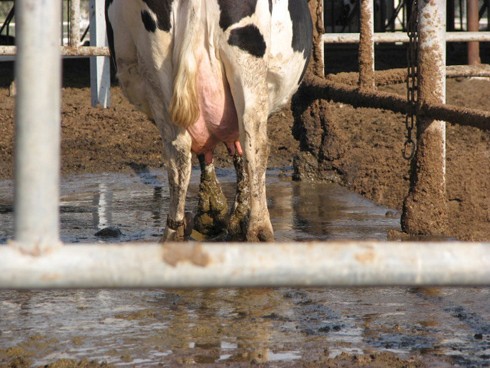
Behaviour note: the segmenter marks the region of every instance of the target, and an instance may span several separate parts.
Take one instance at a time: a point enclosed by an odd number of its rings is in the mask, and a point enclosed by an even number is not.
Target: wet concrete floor
[[[263,363],[273,366],[304,364],[318,365],[343,353],[362,354],[390,352],[404,359],[431,357],[430,366],[490,366],[490,288],[454,288],[422,289],[400,288],[336,289],[280,289],[111,290],[0,291],[0,350],[19,349],[27,354],[37,367],[63,358],[102,361],[123,367],[204,363],[240,364]],[[157,171],[140,170],[134,174],[94,174],[64,178],[62,184],[61,213],[61,239],[67,243],[99,243],[133,241],[157,241],[161,234],[168,202],[168,192],[165,177]],[[298,240],[369,239],[386,240],[388,230],[399,228],[399,214],[332,184],[293,183],[274,170],[268,173],[268,196],[271,216],[277,241]],[[5,244],[13,235],[13,182],[0,180],[0,244]],[[226,195],[232,199],[234,176],[231,171],[223,170],[218,173]],[[188,208],[194,209],[198,176],[195,172],[189,193]],[[113,228],[112,237],[102,237],[95,234],[108,227]]]

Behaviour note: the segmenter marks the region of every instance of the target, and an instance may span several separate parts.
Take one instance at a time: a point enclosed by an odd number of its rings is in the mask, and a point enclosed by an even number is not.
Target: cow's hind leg
[[[194,219],[194,229],[204,235],[210,238],[214,238],[220,236],[226,232],[228,213],[228,204],[216,177],[215,169],[213,164],[206,164],[204,155],[199,155],[198,158],[200,163],[201,173],[201,177],[199,191],[199,199],[197,213]]]
[[[187,191],[191,175],[191,139],[187,131],[172,124],[166,123],[170,120],[162,120],[157,118],[156,121],[160,129],[163,142],[163,157],[164,165],[167,170],[169,186],[170,198],[169,210],[166,227],[162,236],[161,241],[181,241],[186,239],[192,231],[192,218],[185,213],[185,203]]]
[[[248,36],[248,27],[233,30],[232,43],[225,46],[221,55],[237,112],[239,124],[240,140],[244,155],[244,169],[247,175],[247,180],[249,187],[250,214],[246,236],[246,241],[273,241],[273,231],[267,206],[265,180],[266,169],[269,150],[267,142],[268,96],[266,53],[264,40],[261,34],[256,34],[256,38],[252,41]],[[243,46],[236,48],[235,43]],[[243,36],[243,43],[239,40]]]
[[[247,174],[245,170],[243,158],[237,154],[234,155],[234,163],[237,179],[237,186],[234,204],[231,214],[228,226],[228,235],[227,240],[234,241],[243,241],[247,239],[247,234],[250,212],[250,192]]]

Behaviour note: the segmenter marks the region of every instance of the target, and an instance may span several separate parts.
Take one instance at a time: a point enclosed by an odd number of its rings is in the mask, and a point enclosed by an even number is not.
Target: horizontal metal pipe
[[[106,47],[96,47],[92,46],[74,47],[64,46],[62,49],[62,54],[68,56],[109,56],[109,49]],[[446,42],[468,42],[473,41],[490,42],[490,32],[448,32],[446,35]],[[338,43],[359,43],[359,33],[327,33],[322,36],[324,43],[329,43],[333,44]],[[373,33],[373,41],[376,43],[394,43],[398,42],[407,43],[409,40],[407,34],[400,32],[393,33]],[[11,56],[16,54],[16,46],[0,46],[0,55]]]
[[[490,78],[490,65],[482,64],[480,65],[454,65],[446,67],[446,78],[464,78],[479,77]],[[398,69],[380,70],[375,72],[376,86],[382,86],[402,83],[406,83],[407,73],[407,68],[396,68]],[[344,73],[330,74],[326,76],[327,80],[335,82],[344,83],[350,85],[358,85],[359,76],[357,72],[342,72]]]
[[[490,32],[446,32],[446,42],[468,42],[473,41],[490,42]],[[322,36],[324,43],[334,44],[337,43],[359,43],[360,38],[359,33],[327,33]],[[409,39],[407,34],[403,32],[386,33],[376,32],[373,36],[373,41],[376,43],[408,43]]]
[[[61,46],[61,54],[64,56],[109,56],[109,48],[105,47],[83,46],[81,47]],[[16,46],[0,46],[0,56],[16,56]]]
[[[361,90],[355,86],[338,83],[311,75],[308,75],[305,80],[304,91],[304,96],[313,99],[328,99],[339,102],[343,102],[356,107],[361,107],[378,108],[406,114],[409,110],[406,98],[400,95],[378,91]],[[490,129],[490,111],[486,111],[475,109],[463,108],[455,106],[443,104],[433,104],[432,106],[427,104],[420,107],[420,112],[431,118],[461,125],[476,127],[482,129]]]
[[[98,245],[71,245],[61,247],[41,256],[26,255],[13,245],[0,247],[0,288],[65,288],[158,287],[172,288],[193,287],[221,287],[338,286],[486,286],[490,285],[490,243],[438,242],[326,242],[260,244],[190,243]]]

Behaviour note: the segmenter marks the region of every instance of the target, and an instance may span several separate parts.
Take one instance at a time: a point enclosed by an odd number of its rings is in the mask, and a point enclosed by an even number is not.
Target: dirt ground
[[[330,102],[324,105],[329,127],[307,126],[309,134],[301,133],[306,127],[295,127],[290,109],[284,109],[271,118],[269,124],[270,148],[269,167],[290,169],[295,165],[296,177],[305,180],[334,180],[379,203],[400,211],[409,186],[409,163],[401,157],[405,133],[405,119],[402,115],[380,110],[364,108],[353,108],[347,105]],[[161,143],[157,129],[145,117],[127,102],[116,85],[111,90],[111,107],[107,109],[90,107],[88,60],[66,60],[64,66],[62,102],[62,175],[77,173],[131,171],[147,167],[161,167],[160,147]],[[486,241],[490,240],[490,132],[474,128],[447,124],[447,192],[449,211],[449,237],[463,240]],[[9,85],[13,77],[13,63],[0,63],[0,178],[13,178],[14,98],[9,96]],[[490,79],[447,79],[447,101],[452,104],[483,109],[490,109]],[[231,160],[222,146],[216,156],[217,166],[232,166]],[[391,85],[382,88],[387,91],[405,94],[404,85]]]

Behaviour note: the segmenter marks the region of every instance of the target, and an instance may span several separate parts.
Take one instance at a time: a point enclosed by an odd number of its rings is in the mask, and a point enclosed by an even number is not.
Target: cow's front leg
[[[162,236],[161,241],[182,241],[186,239],[192,231],[192,216],[186,216],[185,209],[185,203],[186,195],[191,175],[191,139],[189,135],[185,130],[170,124],[161,128],[163,143],[163,158],[164,164],[167,170],[169,186],[170,198],[169,210],[166,227]]]
[[[199,191],[199,199],[197,213],[194,219],[194,229],[204,235],[211,238],[219,236],[226,232],[228,212],[228,204],[217,179],[213,163],[206,164],[204,155],[199,155],[198,158],[200,163],[201,175]]]

